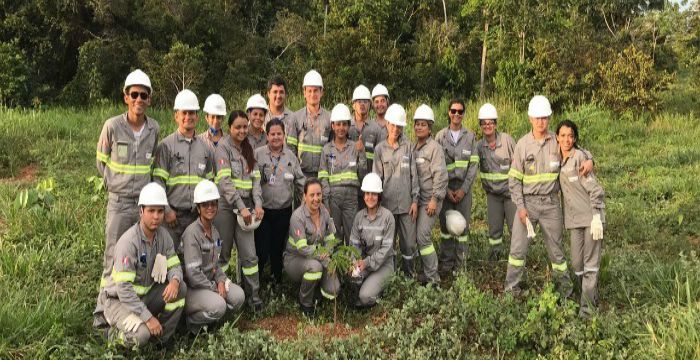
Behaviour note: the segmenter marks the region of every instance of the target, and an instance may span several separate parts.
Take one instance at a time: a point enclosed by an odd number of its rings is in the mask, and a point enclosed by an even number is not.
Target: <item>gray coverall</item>
[[[288,132],[291,125],[291,121],[289,121],[293,118],[291,116],[292,112],[288,109],[286,107],[281,115],[274,115],[270,112],[272,111],[267,111],[264,120],[263,128],[266,128],[269,121],[273,119],[274,118],[276,118],[282,121],[284,125],[286,134]]]
[[[462,128],[456,142],[452,139],[449,127],[439,131],[434,139],[443,147],[448,177],[448,189],[454,191],[462,188],[465,194],[459,203],[454,203],[447,198],[444,202],[439,216],[442,241],[439,250],[439,265],[441,273],[457,269],[463,265],[468,249],[468,244],[472,202],[472,185],[476,177],[479,158],[477,152],[475,136],[471,130]],[[447,231],[445,214],[447,210],[456,210],[462,214],[466,220],[467,226],[462,235],[455,238]]]
[[[227,309],[235,311],[241,307],[245,300],[244,291],[236,284],[231,283],[225,299],[218,294],[218,283],[225,283],[227,279],[226,274],[217,264],[222,245],[222,240],[215,226],[211,226],[211,237],[207,236],[200,217],[185,230],[182,237],[183,243],[185,277],[188,289],[186,300],[185,312],[188,329],[195,333],[203,326],[220,320],[224,315]]]
[[[215,143],[212,138],[211,134],[209,130],[207,130],[207,131],[196,136],[200,139],[206,143],[212,153],[214,153],[218,144],[224,141],[225,138],[229,136],[228,134],[223,134],[223,136]]]
[[[177,129],[175,132],[164,139],[158,146],[153,173],[154,180],[162,185],[166,190],[168,201],[170,206],[166,208],[166,212],[175,211],[177,218],[177,226],[171,227],[167,224],[163,224],[169,232],[173,240],[176,252],[181,255],[180,242],[181,236],[184,231],[197,217],[193,201],[193,194],[195,186],[204,179],[214,180],[214,171],[213,154],[209,146],[201,139],[197,137],[190,139],[183,137]]]
[[[544,236],[544,242],[560,294],[565,298],[570,296],[572,292],[572,286],[562,245],[562,212],[560,204],[558,179],[560,167],[561,157],[554,133],[550,131],[542,141],[536,140],[532,132],[524,136],[517,142],[509,174],[509,186],[512,199],[518,210],[527,209],[529,218],[534,228],[539,223]],[[516,293],[520,291],[520,283],[523,277],[526,256],[531,240],[527,236],[527,228],[517,217],[513,224],[505,287],[505,291],[512,291]]]
[[[508,176],[515,146],[515,141],[507,133],[496,132],[495,148],[492,149],[485,138],[476,143],[480,159],[480,176],[482,185],[487,197],[487,213],[489,232],[489,243],[491,249],[490,260],[499,260],[503,239],[504,219],[511,233],[515,212],[515,205],[512,201],[509,190]]]
[[[345,245],[349,244],[353,221],[358,209],[358,196],[360,185],[360,181],[366,173],[366,161],[365,152],[355,150],[355,143],[348,140],[342,148],[338,148],[334,142],[327,143],[323,147],[318,176],[322,184],[324,205],[329,209],[334,222],[337,233]]]
[[[399,238],[399,244],[402,256],[402,269],[406,275],[412,276],[414,272],[414,255],[416,251],[416,225],[408,213],[412,204],[419,201],[419,188],[415,157],[412,151],[412,146],[404,135],[399,138],[397,149],[393,149],[386,141],[380,143],[375,149],[375,160],[373,166],[373,172],[379,175],[383,183],[382,205],[394,214],[396,230]]]
[[[228,269],[232,248],[235,240],[238,256],[238,265],[243,275],[243,283],[249,305],[254,306],[261,304],[262,302],[259,296],[259,273],[258,260],[255,248],[254,235],[253,231],[244,231],[238,223],[234,209],[240,211],[247,207],[254,214],[254,208],[262,207],[262,201],[260,183],[260,173],[257,168],[249,169],[248,165],[239,148],[234,143],[229,136],[226,141],[218,145],[215,156],[217,172],[216,181],[222,198],[219,202],[219,210],[214,222],[221,235],[223,243],[219,260],[219,265],[224,272]]]
[[[299,294],[299,303],[305,307],[314,307],[314,295],[320,281],[320,291],[323,297],[333,301],[340,290],[340,283],[337,274],[330,274],[327,269],[329,259],[322,260],[315,254],[316,244],[323,245],[328,241],[335,238],[335,229],[329,213],[324,207],[320,207],[320,232],[316,229],[307,206],[303,204],[292,213],[290,223],[289,236],[284,257],[284,269],[293,281],[301,283]]]
[[[254,150],[267,144],[267,137],[264,131],[260,134],[256,136],[256,135],[252,134],[249,129],[249,132],[247,138],[250,144],[253,149]]]
[[[418,181],[420,190],[419,195],[419,205],[417,221],[417,242],[422,261],[424,274],[427,280],[437,284],[440,280],[438,273],[438,259],[432,239],[432,229],[443,202],[446,193],[448,182],[448,176],[442,147],[429,136],[426,143],[419,147],[416,143],[413,151],[416,163]],[[435,200],[437,207],[433,216],[428,216],[427,207],[431,200]]]
[[[379,206],[373,220],[369,215],[366,208],[357,213],[354,220],[350,239],[351,245],[358,249],[365,264],[365,268],[358,278],[351,278],[351,281],[359,281],[360,285],[357,306],[371,306],[375,304],[381,292],[385,289],[394,273],[394,252],[393,248],[395,223],[393,214],[386,208]]]
[[[355,120],[351,120],[351,125],[348,131],[348,139],[353,143],[357,141],[361,134],[365,149],[365,154],[367,161],[364,173],[366,174],[372,171],[375,147],[382,141],[386,140],[386,138],[380,138],[381,131],[378,125],[374,122],[366,121],[361,129],[357,128]]]
[[[605,223],[604,199],[605,194],[603,189],[592,172],[587,177],[580,177],[578,173],[580,165],[590,158],[581,151],[573,148],[568,157],[564,158],[560,172],[559,181],[561,186],[564,204],[563,209],[565,227],[571,231],[571,261],[574,272],[581,285],[580,314],[585,315],[590,314],[598,301],[597,283],[601,257],[602,240],[597,241],[592,239],[590,228],[591,221],[594,214],[600,214],[602,222]]]
[[[145,345],[151,337],[145,322],[155,316],[163,328],[162,336],[158,339],[162,343],[167,342],[175,331],[186,302],[187,289],[184,281],[179,259],[175,252],[169,233],[162,227],[157,227],[153,243],[147,239],[138,222],[124,233],[115,246],[113,269],[100,296],[104,306],[104,314],[110,326],[108,338],[126,346]],[[167,257],[167,282],[162,284],[155,283],[151,275],[157,253]],[[162,295],[168,283],[175,278],[179,280],[179,287],[177,298],[168,303],[164,303]],[[132,312],[144,322],[133,332],[126,332],[123,322]]]
[[[287,131],[287,146],[299,157],[301,168],[306,177],[316,177],[319,170],[321,154],[323,146],[328,142],[331,129],[330,120],[330,112],[323,108],[320,109],[316,117],[312,117],[308,112],[307,108],[305,107],[291,114],[292,121],[292,125]]]

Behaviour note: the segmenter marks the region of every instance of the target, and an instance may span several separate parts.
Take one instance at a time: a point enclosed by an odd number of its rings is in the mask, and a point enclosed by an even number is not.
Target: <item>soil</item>
[[[324,339],[345,338],[356,334],[360,334],[363,330],[366,324],[359,324],[355,327],[343,324],[324,323],[324,324],[313,325],[295,315],[283,314],[261,319],[253,322],[245,320],[241,323],[240,328],[242,331],[251,330],[267,330],[277,340],[285,341],[298,339],[299,329],[306,336],[316,336]],[[385,322],[388,316],[388,312],[384,311],[382,313],[372,317],[371,322],[375,326]]]
[[[1,182],[12,183],[30,183],[35,181],[36,177],[39,167],[35,164],[30,164],[22,168],[21,168],[18,175],[10,178],[0,179]]]

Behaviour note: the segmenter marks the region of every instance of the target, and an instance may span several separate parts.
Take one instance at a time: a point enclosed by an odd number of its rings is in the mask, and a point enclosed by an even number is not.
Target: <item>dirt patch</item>
[[[698,236],[688,236],[687,238],[690,245],[696,246],[700,246],[700,237]]]
[[[38,165],[34,164],[30,164],[20,169],[18,176],[1,179],[0,178],[0,182],[11,183],[30,183],[35,181],[37,173],[39,169]]]
[[[240,326],[241,331],[252,330],[267,330],[277,340],[285,341],[297,339],[300,327],[303,333],[306,337],[308,335],[320,337],[324,339],[343,338],[360,333],[365,326],[353,327],[342,324],[335,325],[332,323],[328,323],[316,325],[311,325],[304,320],[300,320],[296,315],[278,315],[261,319],[254,322],[247,321],[243,321]],[[378,324],[385,321],[387,315],[385,311],[380,318],[373,319],[373,323]]]

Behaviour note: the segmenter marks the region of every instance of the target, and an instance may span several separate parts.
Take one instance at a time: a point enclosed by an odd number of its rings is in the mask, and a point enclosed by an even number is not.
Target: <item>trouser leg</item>
[[[237,222],[236,216],[231,209],[219,207],[217,215],[213,222],[221,237],[222,245],[220,256],[218,262],[219,268],[220,266],[225,273],[227,271],[230,265],[230,260],[234,242],[233,240],[234,232],[234,228]],[[240,282],[240,279],[236,278],[237,282]]]
[[[440,234],[441,240],[438,251],[438,256],[439,272],[448,272],[452,270],[455,264],[452,254],[454,254],[455,248],[455,237],[447,231],[445,214],[447,210],[456,210],[456,205],[449,200],[445,200],[442,205],[439,215]]]
[[[282,281],[283,263],[283,254],[288,238],[290,221],[292,213],[292,207],[281,209],[282,210],[277,210],[276,221],[273,233],[271,237],[272,243],[270,257],[272,271],[273,275],[277,281]]]
[[[545,245],[552,268],[554,277],[557,283],[558,290],[563,298],[567,298],[571,296],[573,289],[562,244],[563,234],[563,218],[559,198],[555,196],[537,205],[541,207],[540,210],[539,223],[542,230]]]
[[[458,236],[456,240],[457,240],[455,247],[454,258],[456,262],[455,266],[460,267],[464,265],[468,250],[468,246],[471,216],[472,198],[472,194],[470,190],[456,206],[456,209],[464,216],[467,225],[462,235]]]
[[[432,239],[432,229],[437,215],[428,216],[426,209],[426,206],[423,205],[418,207],[417,228],[417,246],[423,266],[423,271],[427,281],[435,283],[439,283],[440,279],[438,273],[438,259]],[[438,205],[437,212],[439,214],[440,205]]]
[[[387,261],[375,271],[367,274],[360,288],[358,299],[358,304],[362,306],[373,306],[376,302],[381,292],[385,289],[394,273],[394,268],[393,261]]]
[[[173,228],[166,224],[165,227],[168,231],[173,241],[174,247],[177,254],[182,258],[182,249],[180,248],[181,242],[181,237],[187,227],[193,222],[197,219],[197,215],[196,211],[181,211],[177,210],[176,213],[177,223]]]
[[[181,281],[179,287],[177,298],[168,303],[163,302],[163,293],[168,283],[154,285],[148,293],[143,297],[143,301],[154,316],[156,316],[163,329],[162,335],[159,340],[164,343],[170,339],[174,333],[186,304],[187,289],[185,283]]]
[[[416,225],[412,220],[409,214],[404,214],[394,215],[395,221],[396,232],[399,238],[399,246],[402,258],[402,270],[406,276],[412,276],[414,272],[414,258],[416,251]]]
[[[294,255],[287,255],[284,259],[284,269],[292,280],[296,282],[301,282],[299,293],[299,300],[300,304],[306,307],[312,307],[314,304],[314,293],[323,276],[323,266],[318,260],[305,258]]]
[[[185,308],[187,328],[193,332],[199,331],[202,326],[216,322],[222,318],[225,314],[227,306],[225,299],[220,296],[217,292],[207,289],[189,289],[186,296],[186,304]]]
[[[584,231],[585,238],[584,242],[583,261],[583,270],[581,307],[588,312],[592,311],[597,306],[598,300],[598,276],[600,267],[602,248],[602,240],[594,241],[590,232],[590,227],[586,227]]]
[[[583,256],[584,248],[584,228],[575,228],[570,230],[571,263],[572,268],[574,272],[577,286],[579,290],[581,287],[581,283],[584,272]]]
[[[132,313],[129,309],[122,305],[117,298],[107,298],[103,291],[101,294],[101,301],[104,305],[104,315],[110,327],[109,332],[109,338],[110,342],[120,344],[127,347],[135,346],[142,346],[146,344],[151,337],[150,333],[145,323],[142,323],[134,332],[126,331],[123,321]]]
[[[252,231],[244,231],[239,225],[237,221],[234,226],[234,237],[238,253],[238,258],[242,275],[244,288],[249,305],[253,306],[263,303],[259,296],[259,273],[258,260],[255,249],[254,235]]]
[[[490,260],[497,260],[498,258],[497,253],[500,253],[503,241],[503,234],[505,215],[505,199],[503,196],[487,193],[487,206],[488,232],[489,234],[488,239],[491,250]]]
[[[505,290],[517,292],[520,290],[520,283],[523,279],[525,262],[531,239],[527,238],[527,230],[525,225],[517,218],[513,223],[510,248],[505,285]]]
[[[342,218],[343,238],[343,242],[346,246],[350,244],[350,239],[354,218],[358,211],[358,206],[357,197],[358,189],[355,187],[348,187],[345,191],[345,201],[343,205]]]
[[[273,244],[272,233],[280,230],[274,227],[276,221],[276,214],[275,210],[269,209],[264,209],[265,213],[260,225],[254,232],[255,251],[258,259],[258,264],[261,281],[265,281],[265,267],[269,258]]]

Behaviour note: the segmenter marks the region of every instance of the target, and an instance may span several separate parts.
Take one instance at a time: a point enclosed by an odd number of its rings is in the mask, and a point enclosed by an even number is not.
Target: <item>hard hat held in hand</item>
[[[349,108],[344,104],[340,103],[335,105],[331,112],[330,119],[331,123],[332,122],[351,121],[352,117]]]
[[[363,85],[359,85],[354,89],[352,99],[353,102],[357,100],[371,100],[371,96],[370,91],[367,87]]]
[[[224,116],[227,114],[225,100],[221,95],[217,94],[210,94],[206,99],[203,108],[204,112],[211,115]]]
[[[248,100],[246,106],[246,112],[256,108],[264,110],[266,113],[269,109],[268,106],[263,96],[259,94],[253,94]]]
[[[455,210],[448,210],[445,212],[446,222],[446,226],[449,233],[454,236],[461,236],[465,230],[467,225],[466,220],[463,215],[459,212]]]
[[[535,95],[529,103],[528,112],[528,116],[535,118],[548,117],[552,115],[552,111],[550,103],[548,99],[544,96],[540,95]]]
[[[413,120],[425,120],[434,123],[434,115],[433,111],[429,106],[425,104],[422,104],[415,110]]]
[[[382,181],[379,175],[375,173],[368,173],[363,179],[361,187],[361,191],[365,192],[374,193],[382,193],[383,191],[382,185]]]
[[[151,182],[144,186],[141,191],[139,197],[138,206],[167,206],[168,204],[167,198],[165,190],[162,186],[155,182]]]
[[[303,87],[311,86],[315,87],[319,87],[323,88],[323,83],[321,75],[315,70],[311,70],[304,76],[302,88]]]
[[[486,103],[480,107],[478,114],[478,119],[481,120],[494,120],[498,119],[498,115],[495,106],[489,103]]]
[[[374,97],[381,96],[386,96],[388,99],[389,97],[388,89],[385,86],[381,84],[377,84],[373,89],[371,93],[371,98],[373,99]]]
[[[186,110],[190,111],[192,110],[196,111],[200,109],[199,104],[197,97],[190,89],[184,89],[178,93],[175,99],[174,104],[174,110]]]
[[[406,120],[406,112],[404,108],[399,104],[393,104],[388,107],[385,115],[385,119],[390,123],[394,125],[403,127],[407,125]]]
[[[220,199],[220,195],[217,187],[212,181],[208,180],[201,180],[196,186],[194,190],[193,197],[194,203],[197,204],[204,203],[209,201],[216,200]]]
[[[255,213],[252,208],[248,210],[250,211],[252,216],[252,220],[250,224],[246,225],[243,216],[237,211],[235,211],[235,212],[237,216],[237,221],[242,230],[247,231],[253,231],[258,228],[261,222],[261,220],[256,218]]]
[[[134,85],[139,85],[147,87],[149,89],[149,93],[152,92],[152,88],[150,79],[141,69],[136,69],[128,75],[125,81],[123,91],[126,92],[127,88]]]

